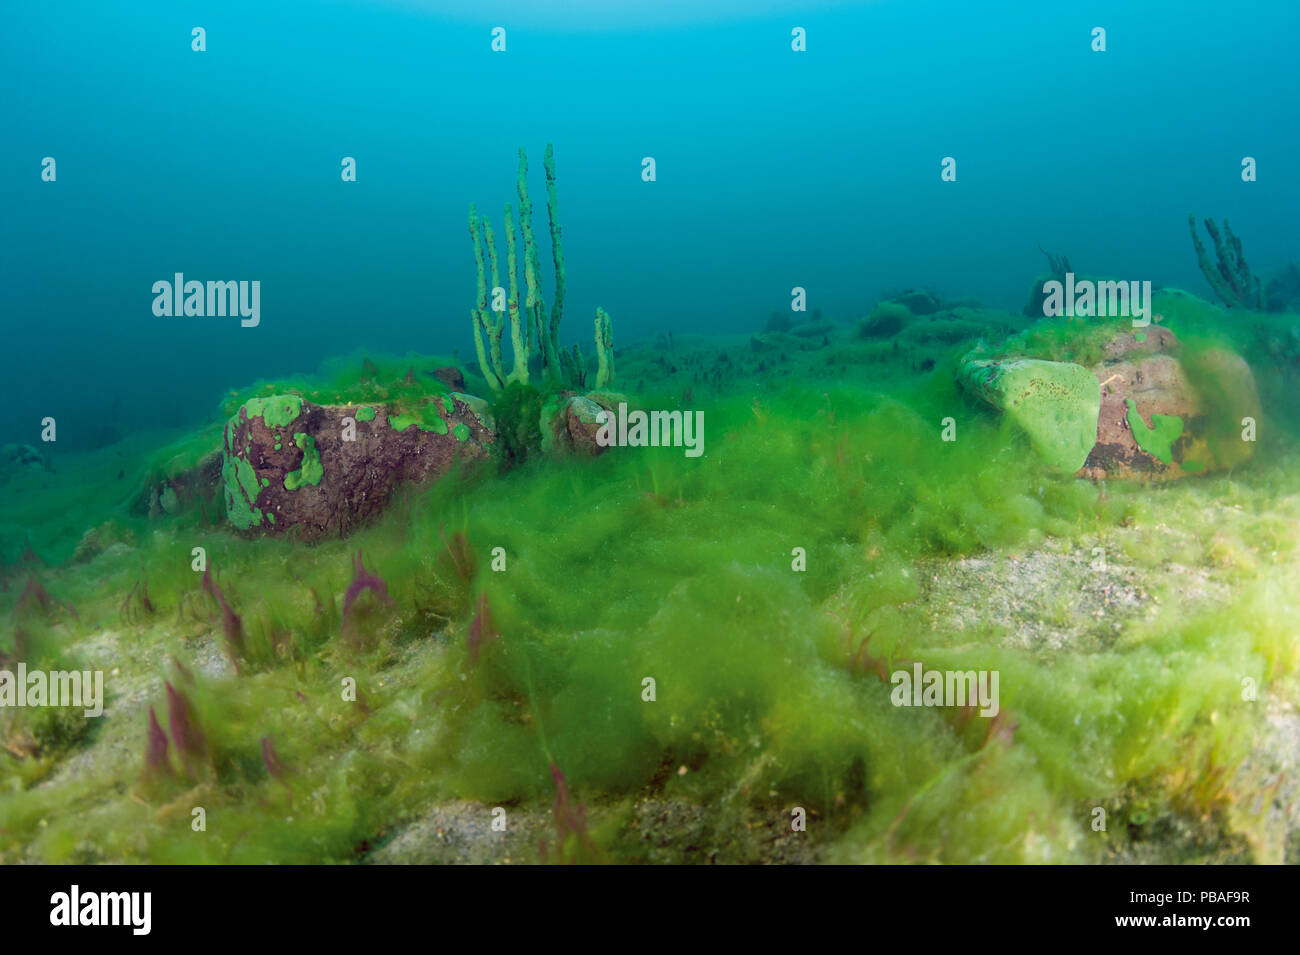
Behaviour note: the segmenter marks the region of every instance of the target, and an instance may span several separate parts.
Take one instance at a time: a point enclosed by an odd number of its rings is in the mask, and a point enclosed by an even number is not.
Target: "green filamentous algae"
[[[452,3],[278,4],[233,0],[191,22],[159,0],[137,0],[137,17],[81,3],[73,32],[57,4],[10,4],[0,40],[6,157],[1,325],[6,406],[0,421],[0,864],[563,864],[1300,864],[1300,295],[1300,187],[1285,171],[1300,153],[1297,4],[1262,0],[1231,19],[1206,0],[1114,4],[1086,22],[1059,3],[516,3],[472,24]],[[279,879],[273,914],[295,913],[299,879]],[[1035,898],[988,890],[990,912]],[[901,925],[912,912],[886,889],[883,908]]]

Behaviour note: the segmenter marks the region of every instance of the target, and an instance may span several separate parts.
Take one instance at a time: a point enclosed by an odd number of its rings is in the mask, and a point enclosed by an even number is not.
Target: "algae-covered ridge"
[[[512,859],[573,858],[580,850],[610,861],[692,861],[713,846],[720,861],[962,862],[1295,861],[1294,789],[1276,771],[1289,758],[1300,657],[1292,623],[1300,609],[1300,464],[1286,419],[1265,430],[1250,465],[1161,488],[1080,480],[1053,469],[1022,428],[1010,429],[957,384],[958,363],[974,342],[932,340],[921,359],[841,328],[775,355],[761,342],[699,336],[621,346],[618,372],[633,400],[703,412],[710,444],[699,460],[671,448],[615,448],[594,459],[524,453],[541,442],[534,418],[555,396],[507,387],[486,415],[521,455],[514,468],[449,474],[403,492],[384,513],[347,535],[312,542],[231,532],[271,516],[255,507],[261,483],[231,444],[253,415],[298,462],[290,494],[309,494],[318,466],[299,420],[305,403],[347,411],[361,429],[444,427],[466,402],[429,374],[444,358],[344,359],[315,375],[264,383],[229,397],[219,422],[197,433],[90,453],[31,485],[25,510],[0,511],[2,654],[21,628],[26,659],[64,667],[104,665],[107,718],[98,724],[63,710],[8,711],[0,720],[0,862],[313,862],[502,860],[494,843],[434,837],[433,832],[490,832],[491,809],[502,806],[522,833]],[[998,719],[893,703],[891,674],[913,667],[1001,674]],[[201,470],[213,454],[223,500],[145,509],[135,487]],[[1295,377],[1242,338],[1263,394],[1284,409]],[[571,801],[586,805],[586,841],[554,832],[558,771]],[[1197,311],[1174,297],[1166,317],[1188,341]],[[808,832],[789,835],[792,808],[807,810]],[[1168,424],[1138,414],[1145,427],[1171,441]],[[193,805],[206,809],[207,831],[191,830]],[[464,368],[469,398],[487,387]]]

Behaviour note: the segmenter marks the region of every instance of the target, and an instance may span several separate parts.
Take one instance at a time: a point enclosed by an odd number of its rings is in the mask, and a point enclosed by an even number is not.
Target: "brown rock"
[[[457,368],[448,366],[435,369],[430,373],[441,382],[452,392],[463,392],[465,388],[465,382],[462,372]]]
[[[1240,357],[1224,349],[1209,349],[1194,357],[1193,375],[1182,359],[1172,354],[1179,342],[1167,328],[1153,326],[1142,330],[1144,341],[1127,330],[1105,347],[1106,360],[1091,369],[1102,387],[1097,442],[1079,473],[1081,477],[1166,480],[1231,466],[1250,458],[1252,445],[1226,433],[1211,434],[1216,422],[1230,422],[1248,414],[1258,415],[1258,398],[1250,369]],[[1162,444],[1146,434],[1158,424],[1157,415],[1180,420],[1181,431],[1168,448],[1169,461],[1161,460]],[[1147,448],[1142,447],[1131,424],[1130,401],[1138,418]]]
[[[365,406],[375,413],[371,420],[361,420],[367,413],[357,406],[322,406],[303,401],[299,412],[286,423],[269,424],[260,413],[250,418],[246,404],[226,426],[222,476],[228,517],[237,530],[274,534],[293,534],[307,540],[346,533],[384,508],[399,483],[428,481],[444,476],[457,462],[485,459],[494,434],[485,428],[466,402],[450,396],[433,398],[427,417],[439,431],[410,419],[399,421],[403,430],[396,430],[388,408],[382,405]]]
[[[557,401],[549,404],[543,409],[541,425],[543,440],[543,450],[549,452],[566,451],[594,457],[604,453],[608,448],[597,443],[596,436],[601,426],[596,416],[603,410],[615,413],[619,399],[626,400],[623,396],[594,392],[585,396],[568,393],[563,393]]]
[[[589,398],[574,396],[565,408],[564,422],[570,445],[576,452],[595,457],[608,449],[596,442],[596,434],[601,425],[596,416],[604,409]]]
[[[203,456],[196,464],[169,477],[158,473],[150,473],[137,491],[131,503],[133,512],[157,518],[193,507],[201,508],[210,503],[221,485],[222,457],[221,451],[215,450]]]
[[[1099,413],[1097,442],[1085,463],[1084,468],[1099,468],[1110,478],[1153,477],[1159,479],[1181,476],[1183,472],[1175,464],[1167,465],[1139,447],[1128,421],[1128,400],[1133,400],[1141,416],[1149,424],[1154,413],[1183,419],[1185,434],[1189,421],[1203,416],[1199,399],[1177,360],[1169,355],[1155,355],[1145,358],[1101,364],[1092,369],[1101,384],[1101,404]]]
[[[1133,357],[1171,351],[1178,343],[1170,329],[1157,325],[1151,325],[1145,328],[1121,332],[1103,347],[1103,362],[1111,362]]]

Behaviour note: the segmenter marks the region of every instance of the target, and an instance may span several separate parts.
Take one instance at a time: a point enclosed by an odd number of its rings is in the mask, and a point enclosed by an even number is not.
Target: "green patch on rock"
[[[414,425],[424,431],[444,435],[448,433],[448,426],[445,420],[439,415],[435,403],[431,401],[423,406],[418,413],[408,414],[403,413],[389,416],[389,424],[393,429],[400,432]]]
[[[257,475],[249,462],[226,451],[223,457],[222,477],[224,485],[224,494],[228,517],[232,525],[241,530],[248,529],[261,523],[262,511],[255,506],[260,489]]]
[[[261,417],[268,428],[286,427],[299,417],[302,410],[303,398],[292,395],[280,395],[266,398],[252,398],[245,402],[244,407],[248,418]]]
[[[260,487],[256,473],[251,464],[247,460],[233,456],[229,459],[233,464],[234,469],[233,473],[239,489],[251,503],[255,503],[257,497],[260,492]]]
[[[1184,424],[1181,417],[1158,414],[1151,414],[1152,423],[1150,427],[1145,424],[1137,410],[1135,402],[1130,397],[1126,400],[1127,410],[1127,420],[1137,445],[1143,450],[1167,465],[1172,464],[1172,446],[1182,433]]]
[[[358,409],[355,415],[355,420],[359,422],[366,422],[373,421],[376,416],[376,412],[374,408],[369,406],[363,406]]]
[[[1009,361],[967,361],[960,372],[966,386],[1017,424],[1050,466],[1061,471],[1073,472],[1083,465],[1095,443],[1100,405],[1100,384],[1088,369],[1074,363],[1021,359]]]
[[[323,466],[313,437],[304,433],[295,433],[294,438],[295,442],[304,455],[300,468],[285,475],[284,484],[286,490],[293,491],[305,485],[319,485],[323,477]]]
[[[453,429],[453,435],[458,441],[463,442],[469,439],[471,432],[468,426],[463,423],[457,423]]]

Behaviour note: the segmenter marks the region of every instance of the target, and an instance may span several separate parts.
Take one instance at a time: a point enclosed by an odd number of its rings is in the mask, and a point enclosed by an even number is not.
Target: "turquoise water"
[[[0,36],[3,329],[8,406],[0,441],[35,442],[40,418],[57,417],[60,449],[93,446],[129,429],[206,421],[229,386],[313,368],[326,356],[362,349],[472,355],[473,260],[465,224],[470,201],[495,218],[513,194],[517,146],[529,149],[534,202],[544,208],[541,150],[554,142],[570,283],[563,342],[588,341],[595,306],[609,310],[623,342],[667,330],[752,330],[805,286],[811,307],[841,321],[858,318],[884,290],[920,285],[1018,312],[1047,251],[1067,253],[1079,271],[1151,280],[1212,297],[1191,253],[1185,215],[1229,217],[1255,270],[1266,276],[1292,256],[1300,187],[1291,171],[1300,141],[1293,115],[1300,88],[1289,38],[1300,34],[1300,5],[1289,2],[1012,3],[904,2],[854,3],[529,3],[413,2],[47,3],[8,3]],[[151,284],[179,272],[193,278],[261,281],[261,324],[153,315]],[[1241,182],[1241,157],[1258,159],[1258,181]],[[957,159],[957,182],[940,181],[942,157]],[[1107,29],[1106,52],[1090,49],[1092,27]],[[342,157],[356,158],[357,181],[341,181]],[[506,27],[506,52],[491,51],[493,27]],[[792,28],[806,29],[806,52],[791,50]],[[206,52],[191,50],[193,27],[206,29]],[[657,181],[640,178],[645,156],[657,160]],[[56,159],[57,181],[41,181],[45,156]]]

